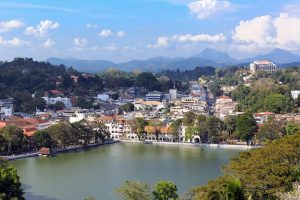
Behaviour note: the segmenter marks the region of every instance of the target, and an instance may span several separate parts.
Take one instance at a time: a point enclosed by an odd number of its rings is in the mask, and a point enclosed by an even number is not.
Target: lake
[[[207,181],[217,176],[221,175],[221,168],[225,164],[234,156],[238,154],[240,150],[221,149],[205,147],[181,146],[156,145],[146,144],[127,144],[119,143],[83,151],[60,154],[54,157],[48,158],[29,158],[10,162],[17,169],[20,176],[23,187],[26,193],[26,199],[33,200],[82,200],[86,197],[94,197],[98,200],[104,200],[117,199],[112,190],[121,185],[126,180],[138,180],[152,184],[162,179],[172,181],[178,186],[179,194],[182,194],[193,186],[207,183]]]

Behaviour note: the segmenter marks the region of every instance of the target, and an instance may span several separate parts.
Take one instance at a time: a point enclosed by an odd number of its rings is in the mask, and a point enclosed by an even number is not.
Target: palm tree
[[[246,200],[245,191],[243,186],[239,179],[231,177],[230,177],[222,184],[215,190],[209,192],[208,195],[208,199],[211,200]]]

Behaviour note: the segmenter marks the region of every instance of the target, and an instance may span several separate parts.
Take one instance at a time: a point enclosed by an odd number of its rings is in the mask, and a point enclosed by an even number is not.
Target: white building
[[[114,140],[128,139],[129,140],[138,140],[138,136],[137,135],[134,131],[133,127],[132,122],[130,119],[126,119],[121,116],[116,115],[114,116],[103,116],[98,118],[97,120],[105,125],[110,135],[110,138]]]
[[[294,100],[296,100],[300,95],[300,91],[298,90],[293,90],[295,91],[291,91],[291,95]]]
[[[148,92],[150,93],[146,94],[146,101],[162,101],[163,97],[163,96],[162,92],[156,91],[152,91],[154,92]]]
[[[0,118],[5,117],[10,117],[12,116],[14,111],[13,106],[13,99],[0,99]]]
[[[258,71],[264,71],[269,73],[273,73],[277,71],[277,65],[267,60],[263,60],[261,61],[254,61],[254,62],[250,64],[250,71],[254,74]]]
[[[57,103],[58,102],[60,102],[64,103],[65,107],[68,109],[72,107],[72,102],[71,104],[70,98],[64,97],[52,97],[54,98],[48,97],[42,97],[45,101],[47,105],[53,105]]]
[[[169,92],[170,96],[170,100],[176,100],[177,98],[177,89],[170,89]]]

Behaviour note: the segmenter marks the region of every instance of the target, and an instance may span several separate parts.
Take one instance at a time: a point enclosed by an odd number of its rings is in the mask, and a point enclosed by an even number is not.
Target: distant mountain
[[[247,65],[255,60],[268,60],[272,61],[280,66],[285,66],[289,63],[295,63],[300,62],[300,56],[281,49],[275,49],[271,52],[267,54],[263,55],[259,55],[254,57],[241,60],[237,60],[231,57],[226,53],[218,51],[213,49],[207,48],[200,53],[188,58],[178,57],[174,58],[164,57],[156,57],[145,60],[132,60],[127,62],[115,63],[110,61],[104,60],[82,60],[71,58],[64,58],[66,59],[52,57],[45,60],[56,65],[64,64],[66,67],[72,66],[79,71],[88,72],[93,73],[103,71],[109,68],[116,68],[125,71],[131,71],[136,70],[156,72],[163,70],[170,69],[176,69],[185,70],[192,69],[196,67],[210,66],[214,67],[237,66],[243,66]]]
[[[73,58],[64,58],[66,59],[61,58],[51,57],[46,60],[46,61],[52,64],[57,65],[63,64],[64,65],[68,67],[72,67],[79,71],[93,73],[103,71],[109,68],[114,67],[118,64],[116,64],[110,61],[102,60],[81,60]]]
[[[282,49],[276,48],[271,52],[267,54],[263,55],[260,55],[250,58],[245,59],[241,62],[251,62],[255,60],[269,60],[275,63],[280,65],[283,64],[288,63],[299,62],[300,60],[300,56],[296,54],[290,52]]]
[[[236,63],[239,62],[235,59],[234,59],[231,57],[226,53],[221,52],[214,49],[208,48],[206,48],[199,54],[192,56],[192,58],[200,58],[210,60],[219,63],[223,64],[226,63]]]

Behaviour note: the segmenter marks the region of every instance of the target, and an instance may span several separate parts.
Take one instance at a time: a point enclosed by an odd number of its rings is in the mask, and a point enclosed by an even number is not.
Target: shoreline
[[[126,143],[134,143],[159,145],[165,145],[182,146],[186,146],[205,147],[222,149],[233,149],[248,150],[262,147],[260,146],[241,145],[223,144],[210,144],[196,143],[192,143],[174,142],[167,142],[149,141],[143,141],[125,140],[120,140],[121,142]]]
[[[124,140],[117,140],[115,141],[108,141],[104,143],[92,144],[87,145],[89,146],[83,147],[80,145],[76,146],[72,146],[64,148],[59,149],[55,149],[55,154],[58,154],[70,152],[78,150],[82,150],[91,148],[96,147],[108,145],[118,143],[123,143],[127,144],[132,143],[139,144],[143,144],[148,145],[146,144],[155,145],[178,146],[200,147],[204,147],[220,149],[231,149],[244,150],[248,150],[258,148],[261,146],[234,145],[230,144],[213,144],[193,143],[173,142],[168,142],[148,141],[144,141]],[[4,158],[9,161],[11,161],[21,159],[34,157],[38,157],[38,151],[35,152],[27,153],[11,156],[1,156]]]
[[[55,154],[58,154],[70,152],[78,150],[82,150],[96,147],[108,145],[118,143],[121,141],[106,141],[108,142],[94,144],[90,144],[85,147],[84,147],[80,145],[67,147],[66,148],[56,149],[54,150]],[[11,161],[21,159],[34,157],[38,157],[38,151],[35,152],[27,153],[11,156],[1,156],[4,158],[8,161]]]

